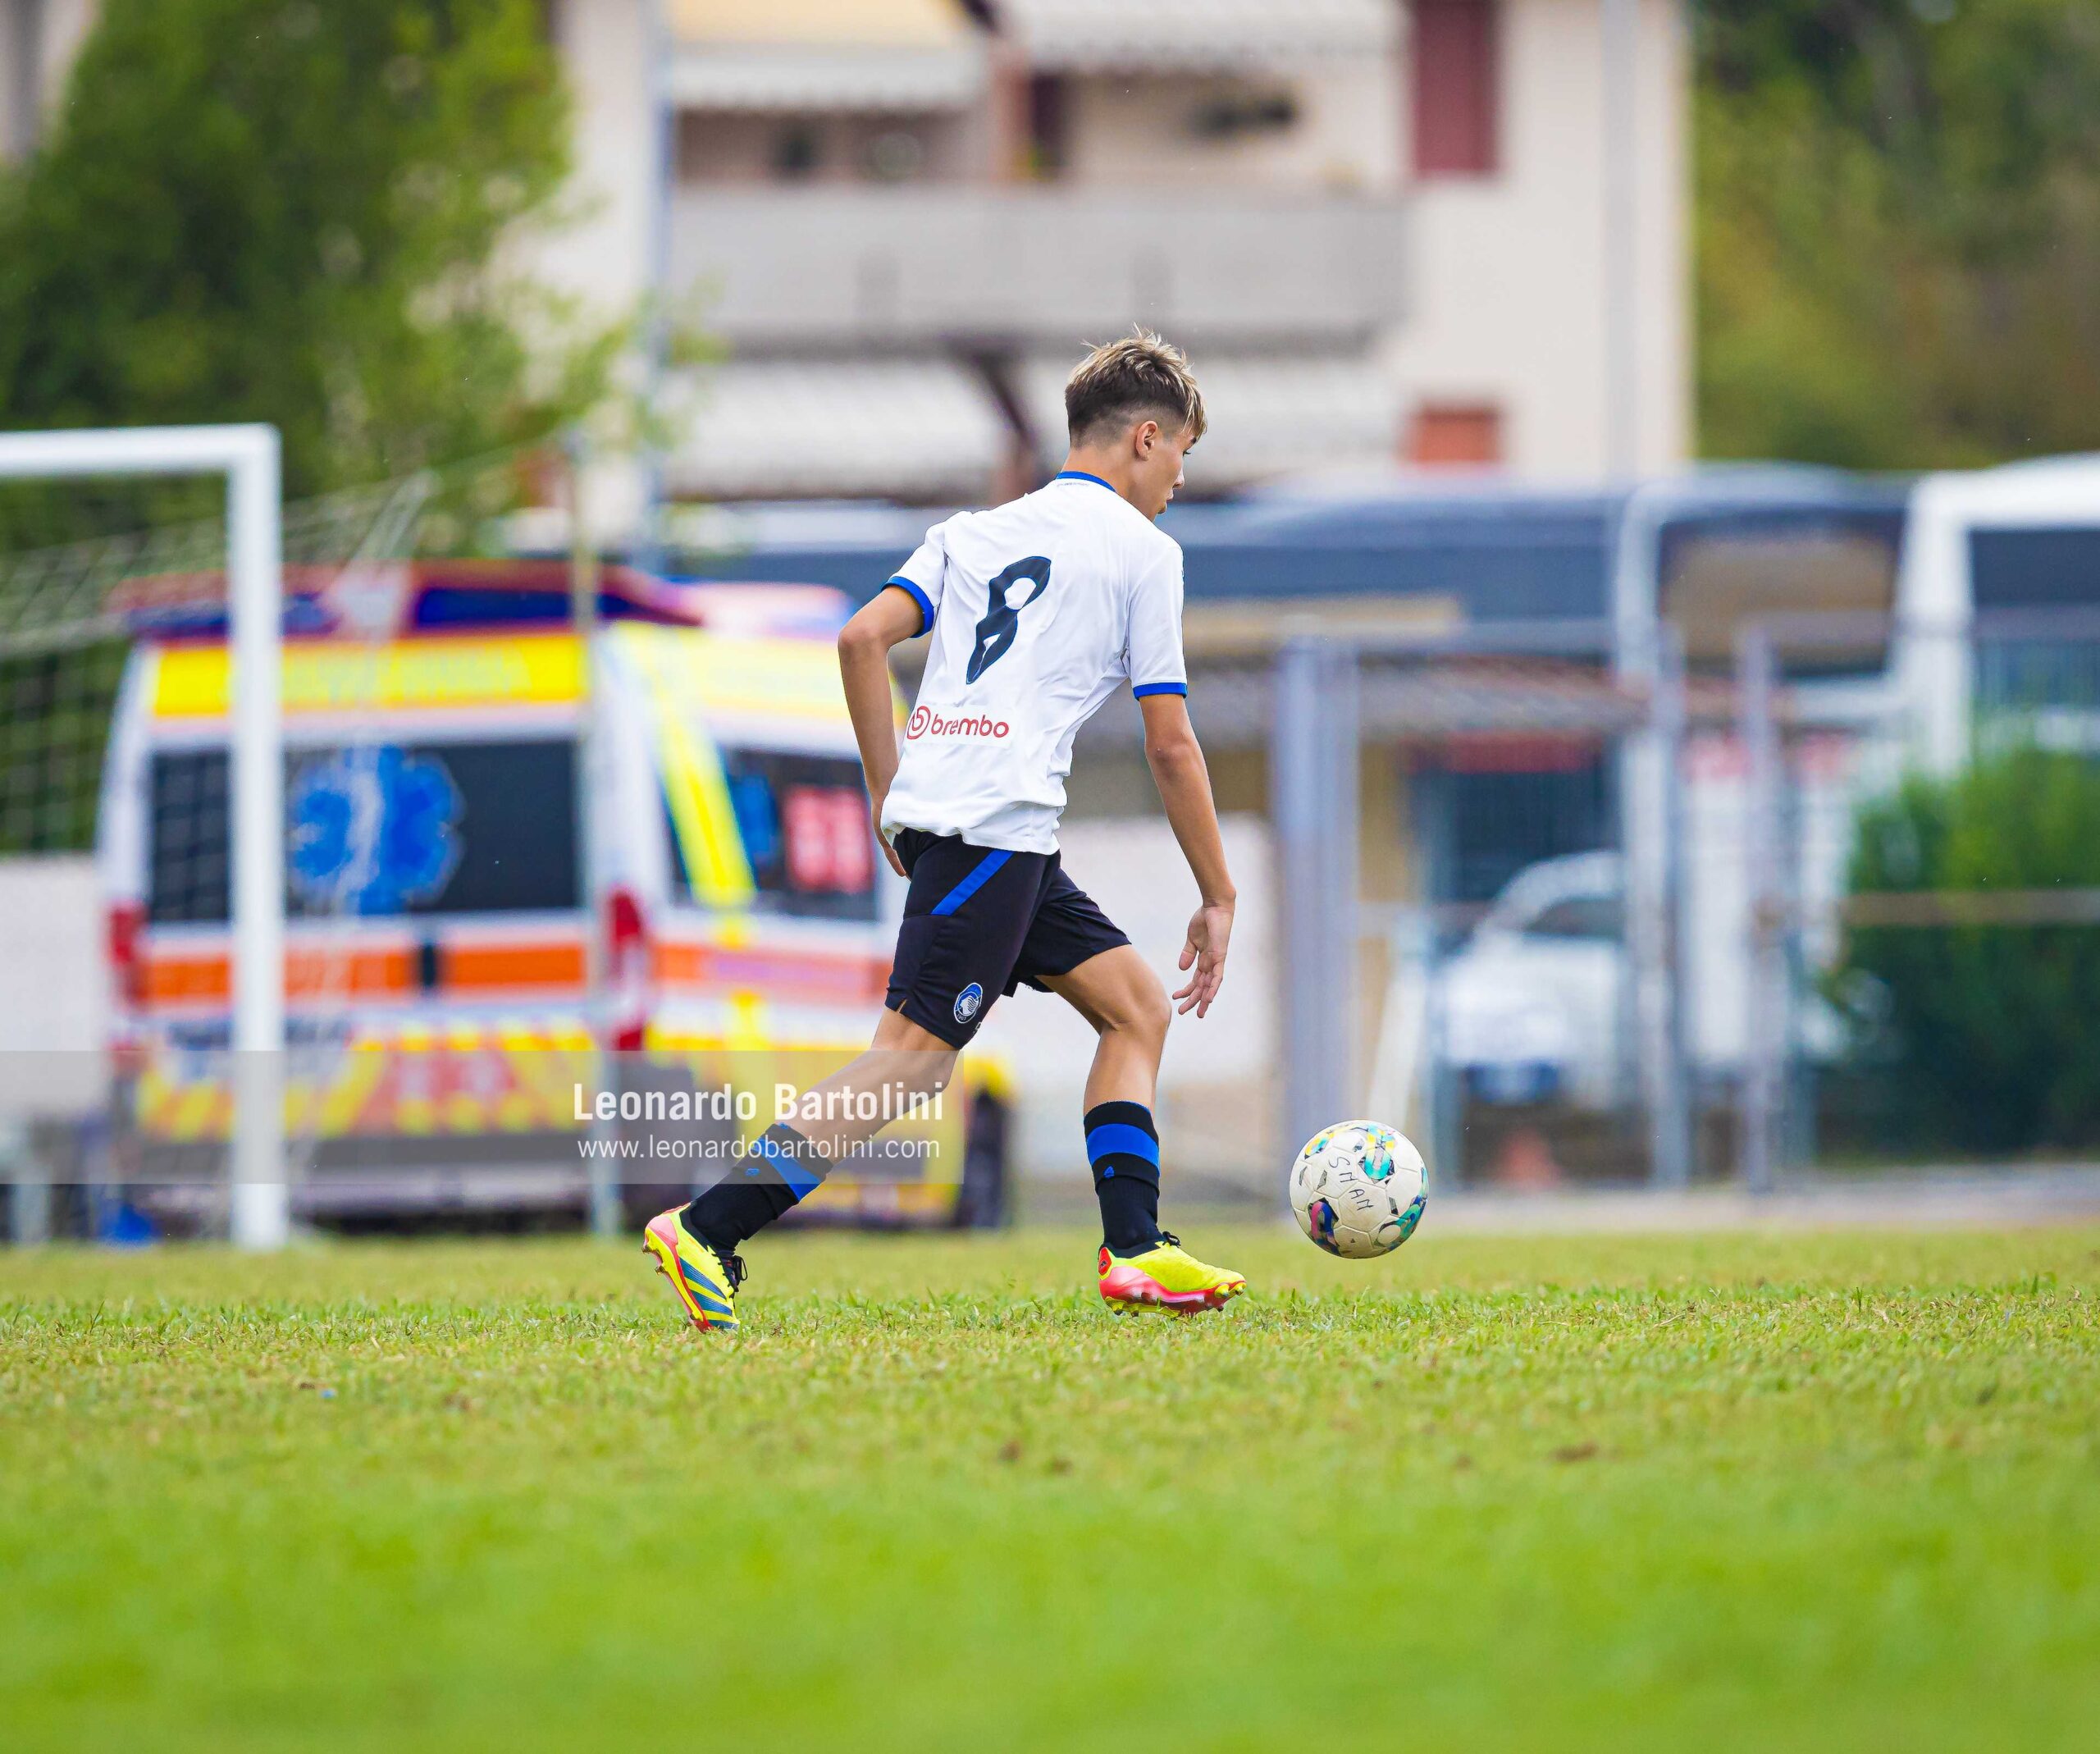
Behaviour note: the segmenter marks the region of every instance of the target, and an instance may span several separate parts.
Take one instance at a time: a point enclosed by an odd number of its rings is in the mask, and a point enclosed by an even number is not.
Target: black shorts
[[[1025,984],[1044,991],[1042,977],[1063,975],[1096,955],[1130,941],[1061,870],[1059,856],[988,849],[908,828],[896,832],[892,843],[911,879],[885,1001],[886,1005],[957,1048],[968,1044],[997,997]]]

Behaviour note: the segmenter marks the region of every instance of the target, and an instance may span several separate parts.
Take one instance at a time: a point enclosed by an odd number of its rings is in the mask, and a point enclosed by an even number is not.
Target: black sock
[[[1143,1251],[1160,1240],[1157,1213],[1159,1184],[1157,1135],[1149,1109],[1134,1102],[1116,1101],[1097,1105],[1084,1116],[1088,1152],[1102,1215],[1105,1245],[1115,1254],[1130,1254]]]
[[[829,1164],[810,1141],[784,1124],[775,1124],[753,1143],[742,1172],[733,1172],[692,1201],[681,1214],[688,1230],[725,1256],[797,1204],[823,1180]]]

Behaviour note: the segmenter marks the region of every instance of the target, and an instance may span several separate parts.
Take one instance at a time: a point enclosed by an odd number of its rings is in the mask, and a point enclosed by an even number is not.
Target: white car
[[[1624,1092],[1632,1065],[1623,1050],[1623,1005],[1627,974],[1623,861],[1616,852],[1591,852],[1545,861],[1524,869],[1507,884],[1467,942],[1442,969],[1439,986],[1444,1060],[1463,1074],[1473,1096],[1489,1103],[1514,1103],[1563,1099],[1593,1110],[1613,1107]]]

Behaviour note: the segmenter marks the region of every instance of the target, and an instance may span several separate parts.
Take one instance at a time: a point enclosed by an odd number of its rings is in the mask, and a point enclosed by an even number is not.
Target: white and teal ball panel
[[[1375,1121],[1358,1119],[1324,1129],[1303,1147],[1290,1172],[1290,1198],[1293,1211],[1308,1238],[1328,1253],[1350,1258],[1372,1258],[1395,1251],[1413,1233],[1427,1207],[1427,1169],[1418,1149],[1396,1130]]]

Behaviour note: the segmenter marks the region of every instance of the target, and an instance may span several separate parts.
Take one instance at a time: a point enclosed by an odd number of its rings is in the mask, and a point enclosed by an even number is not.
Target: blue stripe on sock
[[[777,1142],[762,1135],[750,1148],[750,1156],[773,1165],[798,1203],[822,1182],[822,1174],[811,1173],[801,1162]],[[760,1172],[756,1165],[751,1172],[755,1175]]]
[[[1011,856],[1011,851],[1002,849],[988,852],[981,861],[929,911],[933,916],[947,916],[956,912]]]
[[[1091,1130],[1087,1135],[1087,1153],[1091,1164],[1110,1154],[1137,1157],[1157,1169],[1159,1161],[1157,1140],[1139,1127],[1125,1123],[1107,1123]]]

